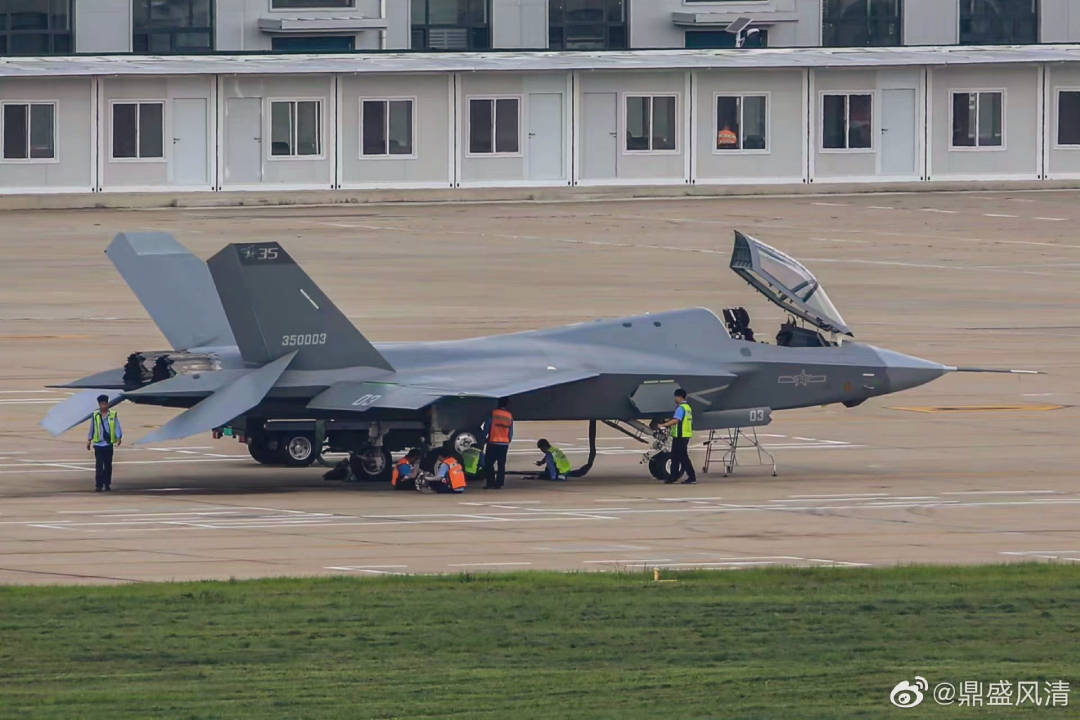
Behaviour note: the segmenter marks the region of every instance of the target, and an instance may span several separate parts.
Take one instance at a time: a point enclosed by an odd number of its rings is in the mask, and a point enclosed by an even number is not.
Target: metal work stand
[[[739,464],[737,454],[741,444],[744,449],[754,448],[757,452],[759,465],[766,465],[765,458],[772,464],[772,476],[777,476],[777,465],[774,457],[762,447],[756,433],[756,428],[751,428],[748,432],[741,428],[732,428],[724,430],[711,430],[706,444],[706,454],[703,472],[707,474],[711,463],[715,460],[712,453],[723,451],[721,459],[724,467],[723,477],[727,477],[734,472],[735,467]]]

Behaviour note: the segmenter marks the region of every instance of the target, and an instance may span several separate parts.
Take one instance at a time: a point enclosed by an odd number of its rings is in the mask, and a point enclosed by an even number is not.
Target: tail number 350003
[[[305,334],[283,335],[282,342],[282,347],[297,347],[308,346],[325,345],[327,341],[327,333],[315,333],[313,334]]]

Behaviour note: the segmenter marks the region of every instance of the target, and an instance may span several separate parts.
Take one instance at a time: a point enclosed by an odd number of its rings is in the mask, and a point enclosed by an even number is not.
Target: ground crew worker
[[[420,470],[419,465],[421,457],[421,452],[417,449],[412,449],[394,465],[391,478],[392,487],[396,490],[414,490],[417,488],[416,481]]]
[[[103,394],[97,397],[98,407],[92,415],[88,435],[87,448],[88,452],[92,447],[95,454],[95,492],[111,491],[112,470],[114,447],[120,445],[122,440],[122,428],[116,411],[109,408],[109,396]]]
[[[436,476],[427,480],[427,486],[435,492],[440,494],[457,493],[463,493],[467,483],[464,468],[450,450],[439,450]]]
[[[537,446],[545,456],[535,464],[539,467],[545,467],[544,471],[540,473],[539,478],[556,481],[567,480],[573,466],[561,449],[552,445],[545,438],[537,441]]]
[[[681,388],[676,390],[674,394],[677,406],[673,419],[659,425],[663,428],[671,428],[672,434],[672,450],[670,474],[665,483],[670,484],[676,482],[684,470],[688,478],[682,484],[697,484],[696,473],[688,453],[689,444],[693,434],[693,427],[692,410],[687,400],[687,393]]]
[[[486,434],[487,442],[485,450],[486,489],[501,489],[505,483],[505,468],[509,446],[513,438],[513,418],[508,409],[509,402],[508,398],[499,398],[496,408],[486,422],[483,429]],[[496,464],[498,469],[496,473]]]
[[[477,446],[471,446],[462,453],[463,465],[466,476],[470,478],[474,478],[478,477],[484,465],[484,455]]]
[[[736,148],[738,144],[738,136],[731,128],[726,126],[718,132],[717,143],[718,149],[725,149]]]

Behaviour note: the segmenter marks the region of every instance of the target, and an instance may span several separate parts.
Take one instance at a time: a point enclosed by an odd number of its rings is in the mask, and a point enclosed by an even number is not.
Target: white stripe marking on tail
[[[316,310],[319,310],[319,306],[315,302],[306,292],[306,291],[301,288],[300,291],[303,296],[309,301]]]

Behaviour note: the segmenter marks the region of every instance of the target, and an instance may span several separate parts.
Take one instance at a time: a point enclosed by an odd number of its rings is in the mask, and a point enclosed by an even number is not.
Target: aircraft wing
[[[347,382],[337,383],[314,398],[307,407],[311,409],[362,412],[372,409],[420,410],[444,398],[477,398],[493,400],[598,377],[599,373],[577,370],[556,370],[514,380],[496,380],[488,382],[464,381],[456,388],[448,387],[451,383],[439,386],[421,384],[395,384],[371,382]]]

